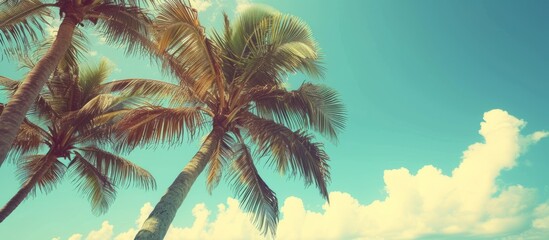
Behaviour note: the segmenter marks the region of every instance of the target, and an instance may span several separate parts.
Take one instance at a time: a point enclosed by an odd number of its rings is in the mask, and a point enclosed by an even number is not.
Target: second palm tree
[[[120,138],[130,149],[136,146],[162,142],[177,143],[185,132],[192,137],[208,122],[204,119],[212,118],[211,130],[197,153],[177,177],[144,223],[135,239],[162,239],[194,182],[202,171],[207,170],[207,186],[210,191],[219,183],[224,169],[230,166],[228,176],[243,204],[244,209],[254,214],[253,221],[264,233],[275,234],[279,214],[277,197],[259,174],[254,162],[266,158],[281,173],[301,176],[307,185],[315,184],[324,198],[328,199],[327,183],[329,179],[328,157],[321,143],[314,142],[307,129],[314,130],[335,141],[338,133],[344,126],[344,109],[335,91],[323,85],[305,83],[292,92],[284,87],[284,78],[289,73],[302,72],[314,77],[322,76],[319,50],[308,27],[298,18],[280,13],[268,7],[251,7],[241,14],[235,24],[231,24],[226,15],[224,32],[213,36],[212,40],[207,37],[199,23],[196,11],[178,1],[168,1],[160,8],[155,25],[158,29],[157,39],[160,50],[168,52],[179,62],[180,85],[171,87],[180,91],[179,96],[183,96],[184,104],[175,108],[145,107],[132,112],[119,122],[117,129]]]

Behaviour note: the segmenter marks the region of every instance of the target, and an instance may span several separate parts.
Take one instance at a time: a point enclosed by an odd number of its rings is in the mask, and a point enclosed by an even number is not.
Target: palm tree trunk
[[[30,72],[25,79],[17,89],[15,93],[6,106],[2,114],[0,114],[0,166],[2,165],[11,146],[19,130],[19,128],[29,109],[34,102],[44,85],[63,57],[70,45],[77,22],[71,17],[65,17],[60,26],[55,40],[48,51]]]
[[[26,181],[21,188],[6,204],[0,211],[0,223],[4,221],[26,198],[33,188],[35,187],[39,180],[43,178],[47,171],[52,165],[55,159],[50,157],[49,153],[44,156],[44,158],[46,161],[40,168],[37,173]]]
[[[219,141],[219,139],[224,133],[224,131],[219,129],[214,129],[208,136],[202,145],[199,151],[185,167],[172,184],[143,224],[140,230],[136,235],[135,240],[159,240],[164,238],[170,225],[174,218],[178,209],[181,205],[189,192],[193,183],[204,169],[208,162],[215,148],[214,144]]]

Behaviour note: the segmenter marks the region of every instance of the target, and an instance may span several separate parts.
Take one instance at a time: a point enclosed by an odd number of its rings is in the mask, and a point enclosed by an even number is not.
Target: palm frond
[[[113,137],[115,124],[127,114],[128,114],[133,110],[129,109],[124,109],[120,110],[112,111],[105,113],[93,118],[92,124],[89,125],[83,128],[77,128],[81,131],[78,135],[77,141],[82,144],[92,143],[101,144],[118,144],[116,139]]]
[[[19,81],[13,80],[9,78],[2,76],[0,76],[0,87],[1,85],[4,89],[2,90],[13,90],[17,88],[17,87],[20,83]]]
[[[247,58],[250,53],[250,47],[256,40],[255,32],[257,32],[257,29],[260,23],[272,18],[273,17],[280,14],[278,11],[273,8],[264,5],[260,5],[254,4],[241,13],[238,18],[234,23],[232,27],[230,45],[233,52],[238,56],[242,58]]]
[[[99,94],[99,89],[102,83],[106,81],[108,77],[112,72],[114,68],[114,65],[104,58],[100,60],[99,64],[89,65],[85,66],[80,72],[78,80],[78,85],[81,89],[84,101],[89,100]]]
[[[18,132],[10,150],[10,157],[14,158],[20,155],[25,154],[32,153],[38,151],[41,146],[45,141],[48,137],[49,134],[43,129],[29,121],[26,117],[20,127],[19,132]]]
[[[60,114],[65,114],[65,113],[77,110],[82,107],[84,101],[82,98],[83,95],[81,89],[78,84],[78,74],[79,70],[77,65],[75,66],[64,65],[64,66],[59,65],[56,69],[47,83],[46,82],[47,89],[41,94],[46,100],[54,111]]]
[[[17,164],[17,176],[23,183],[27,181],[42,171],[45,171],[42,176],[43,177],[38,178],[37,185],[31,190],[30,194],[35,194],[38,188],[43,193],[49,193],[60,181],[64,175],[67,167],[53,156],[47,154],[45,155],[28,155],[24,156],[16,162]]]
[[[336,142],[337,136],[345,126],[345,109],[336,91],[324,85],[317,85],[309,83],[303,83],[298,90],[288,91],[275,85],[256,87],[251,89],[248,96],[255,104],[257,114],[261,117],[269,119],[295,127],[309,127]]]
[[[218,55],[218,50],[212,42],[206,37],[203,27],[200,25],[197,12],[180,1],[170,0],[160,6],[160,10],[155,23],[155,27],[157,35],[158,48],[162,51],[167,51],[177,60],[179,68],[183,71],[185,75],[190,76],[193,82],[193,87],[198,96],[203,97],[208,91],[214,87],[216,79],[222,77],[221,72],[221,61]],[[218,86],[223,92],[225,86]]]
[[[21,0],[16,4],[4,3],[0,5],[0,43],[4,46],[13,45],[13,48],[4,48],[4,54],[10,55],[14,53],[17,54],[22,53],[29,49],[34,41],[37,41],[44,31],[44,23],[48,21],[44,17],[49,16],[50,12],[46,7],[51,6],[51,4],[45,4],[37,0]],[[5,50],[13,50],[12,52]]]
[[[245,84],[240,83],[241,87],[280,83],[281,77],[290,73],[303,72],[314,77],[322,77],[324,70],[320,63],[321,54],[308,26],[301,20],[294,16],[282,14],[271,9],[260,6],[253,6],[246,10],[232,28],[232,37],[226,45],[232,49],[230,58],[237,62],[235,71],[241,75],[237,80]]]
[[[59,118],[58,111],[57,113],[56,108],[58,106],[53,105],[53,101],[50,95],[46,93],[47,94],[42,94],[38,96],[34,104],[29,111],[29,114],[33,115],[37,115],[39,118],[46,119],[46,121],[51,121],[55,119]]]
[[[252,43],[251,47],[254,51],[254,57],[265,56],[271,58],[265,61],[272,65],[271,68],[280,69],[286,72],[295,72],[302,71],[314,77],[322,77],[324,69],[320,66],[319,61],[321,57],[318,45],[312,36],[310,28],[300,19],[294,16],[284,14],[280,14],[273,17],[271,23],[262,22],[254,34],[258,37],[257,43]]]
[[[231,135],[226,133],[220,138],[218,142],[214,143],[214,150],[209,161],[208,169],[208,173],[206,181],[207,188],[210,194],[213,190],[219,183],[221,179],[223,170],[227,163],[232,157],[234,152],[232,150],[235,144],[235,139]]]
[[[149,172],[126,159],[101,149],[96,146],[91,145],[88,146],[77,148],[85,154],[83,154],[84,158],[98,170],[103,175],[107,177],[111,183],[116,186],[127,187],[132,184],[136,187],[140,187],[146,189],[156,189],[156,183],[153,177]]]
[[[118,5],[126,5],[139,7],[144,8],[149,7],[153,7],[156,5],[157,1],[158,0],[113,0],[110,2],[112,2]]]
[[[94,117],[93,122],[95,126],[94,125],[95,128],[104,126],[108,128],[111,128],[113,124],[117,122],[125,116],[123,115],[129,114],[134,109],[119,109],[121,110],[110,111],[106,113],[104,113],[98,116]],[[103,137],[108,137],[108,135],[107,135]]]
[[[99,20],[97,25],[98,29],[105,37],[107,42],[111,44],[127,46],[126,53],[139,53],[151,57],[151,61],[154,60],[161,63],[165,73],[171,74],[179,79],[182,87],[190,87],[194,85],[194,82],[190,75],[183,69],[176,58],[167,51],[158,48],[158,43],[151,38],[153,30],[151,30],[151,23],[143,9],[140,9],[134,5],[127,7],[116,6],[112,4],[107,4],[95,9],[96,15],[91,14],[91,17],[95,17]]]
[[[29,111],[30,114],[36,114],[40,117],[47,116],[55,116],[56,114],[55,109],[51,105],[51,101],[48,94],[40,94],[37,98],[35,102]],[[0,86],[3,86],[3,89],[0,90],[4,90],[8,91],[9,98],[11,98],[19,86],[21,82],[17,81],[1,76],[0,77]]]
[[[213,35],[212,39],[220,49],[220,50],[224,52],[224,57],[227,58],[235,55],[233,51],[232,50],[231,42],[232,34],[233,30],[231,26],[231,23],[228,16],[224,11],[223,14],[223,18],[224,22],[223,31],[224,32],[220,33],[215,30],[213,31]]]
[[[245,144],[242,142],[236,151],[237,157],[233,163],[231,174],[231,183],[238,197],[243,204],[244,210],[253,214],[252,222],[265,234],[269,232],[274,236],[277,228],[279,214],[278,201],[275,194],[260,176],[254,164],[251,152]]]
[[[232,29],[227,14],[224,13],[224,32],[220,33],[214,30],[212,35],[212,39],[215,43],[215,45],[219,48],[222,61],[222,70],[224,77],[228,84],[231,84],[233,81],[235,76],[239,75],[241,73],[237,73],[238,67],[239,64],[243,64],[238,62],[238,58],[232,49],[231,45],[231,41]]]
[[[195,107],[187,108],[183,107],[179,108],[166,108],[154,106],[147,106],[132,111],[119,121],[115,129],[119,142],[123,144],[118,147],[121,150],[130,150],[138,146],[145,146],[149,144],[169,143],[174,144],[182,141],[186,133],[190,139],[194,138],[197,132],[201,127],[205,121],[200,109]]]
[[[151,33],[151,21],[142,8],[136,6],[116,4],[103,3],[92,10],[98,14],[89,16],[94,17],[98,19],[97,26],[99,32],[105,38],[107,43],[126,47],[126,53],[130,54],[139,53],[148,53],[149,36]]]
[[[100,88],[100,93],[112,93],[121,92],[124,94],[131,96],[141,96],[158,101],[162,101],[168,99],[171,104],[180,106],[186,103],[190,103],[197,102],[192,93],[187,89],[174,84],[156,80],[146,79],[125,79],[123,80],[118,80],[102,84]]]
[[[18,157],[22,154],[26,154],[34,152],[38,150],[45,139],[49,137],[48,133],[40,127],[32,122],[25,118],[20,126],[19,132],[17,133],[16,137],[11,146],[8,158],[14,159]],[[0,114],[2,114],[4,108],[4,104],[0,103]]]
[[[116,191],[110,180],[104,175],[93,165],[78,152],[74,152],[74,157],[71,161],[68,167],[73,175],[73,181],[76,185],[78,190],[82,192],[85,196],[91,200],[92,210],[95,214],[102,214],[106,211],[115,199]]]
[[[76,126],[80,129],[88,129],[96,123],[94,120],[95,118],[104,114],[125,109],[132,109],[140,106],[143,104],[143,100],[139,97],[127,96],[119,95],[121,96],[115,96],[108,94],[100,94],[90,100],[77,111],[70,112],[65,114],[62,120],[64,123],[69,124]]]
[[[78,63],[80,59],[84,57],[84,53],[88,52],[88,47],[89,41],[87,38],[85,33],[79,28],[75,28],[71,42],[68,49],[63,58],[59,63],[59,68],[67,67],[71,69],[78,68]],[[35,63],[44,56],[51,47],[56,38],[56,35],[51,35],[39,44],[35,52],[30,56],[22,56],[30,59],[29,63]]]
[[[259,118],[249,115],[243,123],[243,125],[248,131],[248,135],[257,146],[260,156],[270,155],[272,161],[280,172],[285,173],[289,171],[295,177],[298,173],[303,178],[307,186],[313,183],[316,185],[323,197],[328,198],[327,184],[330,180],[329,173],[328,156],[323,149],[322,143],[316,143],[312,142],[312,136],[300,131],[293,131],[280,124],[273,121]]]

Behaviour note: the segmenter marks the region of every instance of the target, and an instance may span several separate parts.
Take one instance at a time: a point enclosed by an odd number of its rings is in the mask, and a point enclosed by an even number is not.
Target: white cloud
[[[424,166],[414,174],[405,168],[386,170],[384,174],[385,189],[388,195],[383,199],[364,205],[348,193],[336,192],[330,193],[331,204],[323,204],[321,213],[305,209],[302,200],[296,197],[288,197],[281,208],[282,217],[277,232],[277,239],[411,239],[423,236],[472,236],[492,238],[498,236],[513,235],[505,239],[541,239],[549,237],[549,202],[536,206],[536,190],[518,185],[503,187],[499,186],[496,181],[501,172],[513,168],[517,163],[517,159],[528,146],[537,142],[548,135],[546,132],[538,132],[525,136],[519,133],[526,123],[501,110],[493,110],[484,114],[484,121],[479,132],[485,141],[470,145],[463,153],[462,159],[458,166],[448,175],[443,174],[441,170],[431,165]],[[249,216],[239,208],[237,200],[228,197],[227,204],[218,205],[216,219],[210,220],[211,213],[204,204],[197,204],[193,210],[194,222],[192,226],[183,228],[171,226],[165,239],[177,239],[183,236],[190,239],[261,239],[260,234],[249,221]],[[141,210],[136,227],[116,236],[116,240],[133,239],[139,226],[152,209],[152,205],[146,203]],[[112,226],[105,221],[100,230],[90,232],[87,239],[93,234],[111,238]]]
[[[199,12],[205,11],[206,10],[212,5],[212,1],[210,0],[190,0],[190,2],[191,6],[197,10]]]
[[[217,218],[211,223],[209,217],[211,213],[204,204],[198,204],[193,208],[192,213],[195,219],[193,225],[189,227],[178,227],[170,226],[164,240],[179,240],[183,235],[187,239],[256,239],[262,239],[259,233],[249,221],[249,215],[243,212],[239,207],[238,201],[228,197],[227,205],[219,204],[217,211]],[[128,230],[115,236],[113,240],[130,240],[134,238],[138,231],[138,229],[143,223],[153,209],[152,203],[145,203],[141,210],[136,222],[136,227]],[[92,231],[85,240],[106,239],[112,239],[113,227],[106,220],[100,229]],[[80,237],[69,240],[81,240],[81,234],[76,234]]]
[[[540,204],[534,211],[533,219],[531,225],[529,229],[521,233],[504,238],[504,240],[524,240],[528,239],[530,240],[545,239],[549,239],[549,202],[545,202],[547,203]]]
[[[74,234],[67,239],[69,240],[81,240],[82,238],[82,234]]]
[[[212,6],[212,0],[189,0],[190,4],[192,8],[196,9],[197,12],[201,12],[205,11]],[[151,5],[150,6],[149,4],[148,9],[151,13],[156,13],[156,9]],[[164,1],[162,0],[160,0],[156,2],[157,5],[161,5]]]
[[[250,0],[236,0],[236,12],[239,13],[243,12],[245,10],[252,5]]]
[[[99,53],[96,51],[88,51],[88,54],[91,56],[95,56]]]
[[[104,240],[111,239],[113,234],[113,231],[114,227],[108,221],[104,221],[101,226],[101,228],[97,230],[93,230],[89,233],[85,239],[86,240]],[[70,240],[82,240],[83,235],[81,234],[73,234],[67,239]]]
[[[47,26],[45,27],[45,31],[49,37],[50,36],[55,37],[57,34],[57,32],[61,23],[60,19],[51,17],[47,16],[49,17],[46,17]]]
[[[100,240],[111,239],[111,238],[113,234],[113,225],[109,224],[109,222],[108,221],[104,221],[102,224],[102,226],[99,230],[93,231],[90,232],[86,238],[86,240]]]

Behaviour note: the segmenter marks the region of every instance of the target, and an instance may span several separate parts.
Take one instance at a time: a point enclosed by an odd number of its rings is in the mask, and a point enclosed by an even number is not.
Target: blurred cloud
[[[249,7],[252,5],[250,4],[252,4],[250,0],[236,0],[236,12],[239,13],[243,12],[245,10]]]
[[[324,203],[321,213],[305,209],[303,201],[295,196],[286,198],[281,209],[282,214],[277,233],[277,239],[412,239],[424,236],[473,236],[490,238],[508,236],[504,239],[541,239],[549,237],[549,202],[537,204],[536,190],[518,185],[503,187],[499,186],[496,181],[501,172],[516,167],[518,157],[531,145],[548,136],[547,132],[539,131],[526,136],[520,133],[526,123],[502,110],[493,110],[485,113],[479,132],[485,141],[472,144],[463,153],[461,161],[453,171],[447,175],[437,168],[431,165],[424,166],[414,174],[405,168],[386,170],[384,174],[386,197],[363,205],[349,193],[337,192],[330,192],[330,204]],[[197,204],[192,211],[194,222],[191,227],[179,227],[171,226],[165,239],[170,240],[184,237],[190,239],[264,239],[249,221],[249,215],[241,210],[237,200],[228,197],[226,204],[218,204],[215,219],[210,218],[212,212],[203,204]],[[136,227],[115,236],[115,240],[133,239],[138,229],[153,208],[149,202],[142,207],[136,222]],[[91,231],[85,240],[98,239],[111,239],[113,227],[105,220],[99,230]]]
[[[189,1],[191,5],[191,6],[197,10],[199,12],[205,11],[206,10],[212,5],[212,1],[210,0],[191,0]]]
[[[45,27],[45,31],[48,37],[49,36],[56,37],[58,29],[61,23],[60,19],[47,16],[46,18],[47,24]]]

